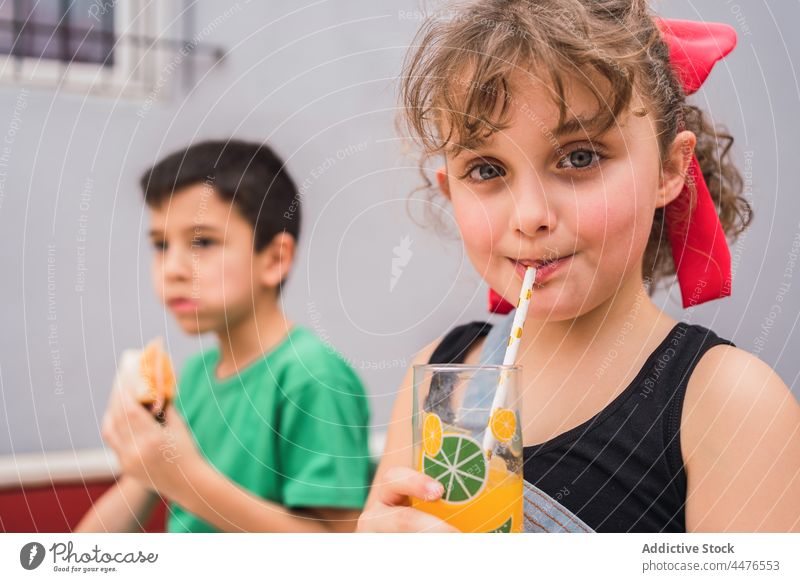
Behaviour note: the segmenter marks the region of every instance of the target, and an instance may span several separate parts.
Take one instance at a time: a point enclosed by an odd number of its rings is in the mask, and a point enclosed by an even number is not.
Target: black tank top
[[[716,345],[735,345],[702,326],[678,323],[649,357],[632,383],[605,408],[586,422],[541,444],[524,447],[524,478],[558,501],[597,532],[685,532],[686,478],[680,444],[680,425],[684,396],[692,371],[704,353]],[[474,322],[451,329],[430,357],[430,363],[462,363],[471,346],[492,329],[489,323]]]

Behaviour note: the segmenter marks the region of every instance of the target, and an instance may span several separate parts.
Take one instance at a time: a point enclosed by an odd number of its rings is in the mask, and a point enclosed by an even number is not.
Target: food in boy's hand
[[[169,356],[164,349],[162,338],[156,338],[148,343],[143,350],[126,350],[122,353],[117,372],[116,384],[127,390],[160,421],[163,422],[163,411],[174,394],[175,377]]]

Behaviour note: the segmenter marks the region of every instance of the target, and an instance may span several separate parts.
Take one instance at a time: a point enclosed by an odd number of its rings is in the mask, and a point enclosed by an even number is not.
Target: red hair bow
[[[683,301],[684,308],[731,295],[731,259],[725,236],[716,209],[701,171],[697,158],[693,156],[688,171],[687,182],[679,196],[665,207],[665,219]],[[699,89],[710,73],[715,63],[730,53],[736,45],[736,31],[726,24],[664,19],[659,18],[656,22],[669,49],[671,65],[686,94],[690,95]],[[489,291],[489,311],[504,314],[513,310],[514,306],[493,290]],[[690,184],[695,186],[696,200],[693,206]]]

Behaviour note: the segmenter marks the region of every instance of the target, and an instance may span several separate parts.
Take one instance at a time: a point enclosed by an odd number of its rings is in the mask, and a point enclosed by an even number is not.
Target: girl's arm
[[[97,500],[72,532],[78,533],[95,532],[139,532],[148,519],[153,509],[159,501],[159,496],[153,491],[146,488],[133,479],[124,475]]]
[[[426,363],[439,342],[438,340],[421,351],[412,363],[399,389],[388,429],[384,452],[378,467],[364,511],[358,522],[358,532],[451,532],[456,531],[443,521],[410,507],[410,496],[431,500],[438,499],[443,493],[443,488],[437,481],[413,469],[411,461],[412,453],[412,435],[411,418],[413,391],[413,365]]]
[[[718,346],[708,351],[698,364],[689,382],[682,415],[681,444],[688,479],[686,525],[688,531],[741,532],[787,532],[800,530],[800,407],[789,389],[767,364],[745,351],[729,346]]]

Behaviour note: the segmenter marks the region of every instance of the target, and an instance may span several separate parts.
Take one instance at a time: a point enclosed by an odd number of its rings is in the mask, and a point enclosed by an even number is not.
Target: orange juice
[[[522,531],[522,499],[523,487],[521,473],[509,471],[505,460],[496,454],[488,461],[479,442],[466,433],[441,432],[441,427],[435,415],[429,415],[424,432],[424,445],[417,460],[417,470],[439,481],[444,487],[443,497],[433,503],[413,498],[412,505],[416,508],[438,517],[464,532],[479,532],[518,533]]]
[[[521,476],[496,467],[490,467],[486,484],[482,491],[473,499],[464,503],[452,503],[442,500],[428,502],[417,499],[412,500],[413,507],[440,518],[463,532],[483,532],[500,531],[514,533],[522,533],[522,503],[523,485]]]

